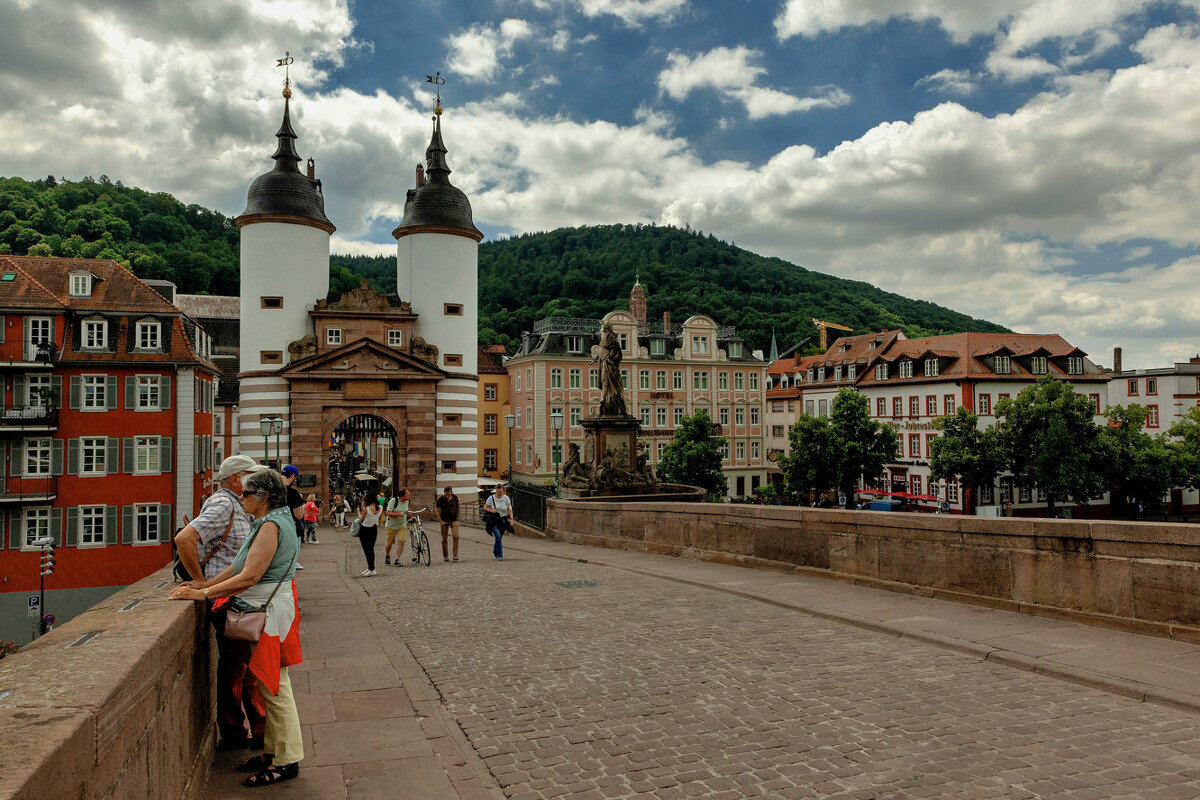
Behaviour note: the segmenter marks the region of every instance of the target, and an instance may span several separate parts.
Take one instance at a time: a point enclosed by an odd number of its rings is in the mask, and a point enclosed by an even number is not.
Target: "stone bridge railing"
[[[606,503],[554,500],[549,503],[545,536],[559,540],[788,571],[817,573],[836,579],[923,595],[971,602],[1026,613],[1065,618],[1159,636],[1200,641],[1200,525],[1135,522],[1032,519],[831,510],[790,507],[711,504]]]
[[[171,571],[167,567],[122,591],[0,661],[0,725],[3,732],[4,754],[0,761],[0,800],[142,800],[162,798],[189,800],[200,797],[213,753],[213,723],[215,658],[199,604],[165,600]]]

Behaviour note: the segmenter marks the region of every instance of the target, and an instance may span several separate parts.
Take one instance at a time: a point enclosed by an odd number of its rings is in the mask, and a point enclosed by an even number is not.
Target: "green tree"
[[[1036,487],[1046,494],[1048,510],[1053,517],[1057,503],[1069,500],[1082,506],[1105,489],[1098,441],[1100,428],[1094,423],[1095,410],[1090,399],[1075,393],[1073,384],[1045,374],[1034,384],[1023,390],[1015,399],[1006,398],[997,403],[995,413],[1003,419],[1000,428],[1000,439],[1008,467],[1019,487],[1032,489]]]
[[[835,434],[831,423],[824,417],[802,415],[788,430],[789,452],[780,458],[779,464],[785,479],[788,493],[814,498],[828,491],[836,486],[839,476],[836,465],[838,453]]]
[[[723,472],[721,449],[726,440],[717,434],[717,429],[704,410],[700,410],[691,416],[685,417],[677,427],[672,441],[666,446],[658,467],[659,477],[666,482],[701,487],[710,499],[724,495],[727,487],[727,481]]]
[[[977,415],[960,407],[955,415],[936,418],[933,423],[941,433],[930,445],[931,463],[930,480],[959,480],[964,491],[964,508],[968,514],[975,513],[975,490],[981,485],[993,485],[996,477],[1005,470],[1005,460],[997,429],[993,427],[979,428]]]
[[[1169,434],[1154,437],[1143,431],[1148,411],[1140,405],[1132,404],[1124,407],[1118,405],[1105,410],[1110,424],[1100,429],[1098,441],[1102,456],[1100,462],[1104,467],[1104,475],[1111,489],[1112,497],[1122,496],[1131,512],[1140,506],[1150,513],[1161,511],[1165,494],[1170,487],[1183,481],[1179,446],[1169,441]]]
[[[848,387],[843,387],[832,401],[830,418],[839,451],[836,461],[838,478],[837,485],[849,502],[860,480],[869,485],[875,485],[886,464],[894,459],[899,446],[899,436],[891,425],[872,419],[869,412],[869,402],[867,397]]]
[[[1179,484],[1193,489],[1200,486],[1200,405],[1189,409],[1168,431],[1168,436],[1177,439],[1177,476]]]

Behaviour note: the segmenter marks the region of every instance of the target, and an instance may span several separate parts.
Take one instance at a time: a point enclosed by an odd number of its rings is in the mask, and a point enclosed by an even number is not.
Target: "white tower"
[[[451,185],[440,123],[442,108],[435,108],[434,127],[424,166],[417,166],[416,187],[408,191],[402,221],[392,234],[397,240],[397,293],[410,301],[417,318],[414,333],[438,348],[438,365],[447,375],[437,386],[437,486],[455,486],[464,497],[473,497],[478,468],[477,443],[478,427],[477,375],[478,359],[478,243],[484,235],[474,227],[470,203],[464,192]],[[448,414],[455,424],[444,424]]]
[[[320,180],[316,180],[314,162],[309,158],[306,175],[299,170],[300,157],[295,150],[296,135],[290,123],[290,89],[284,87],[285,108],[272,170],[256,178],[249,188],[246,208],[234,221],[240,230],[240,387],[238,428],[240,452],[258,459],[264,446],[259,421],[266,416],[285,420],[280,452],[285,463],[290,460],[288,385],[279,372],[288,362],[288,345],[310,333],[309,311],[328,294],[330,237],[336,228],[325,216]]]

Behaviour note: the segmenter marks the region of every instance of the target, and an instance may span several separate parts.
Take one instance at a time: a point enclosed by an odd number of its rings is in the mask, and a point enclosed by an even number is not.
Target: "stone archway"
[[[370,474],[376,477],[382,487],[393,486],[398,470],[403,474],[405,461],[401,456],[405,443],[402,439],[402,430],[377,413],[356,413],[347,415],[334,425],[327,438],[326,485],[330,493],[348,495],[354,488],[356,475]]]

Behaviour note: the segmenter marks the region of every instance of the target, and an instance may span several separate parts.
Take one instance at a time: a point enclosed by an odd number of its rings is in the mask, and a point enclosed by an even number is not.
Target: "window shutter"
[[[134,540],[134,506],[130,505],[122,506],[122,519],[121,542],[124,544],[132,544]]]
[[[159,464],[160,474],[173,472],[172,455],[172,441],[171,437],[160,437],[160,445]]]
[[[81,439],[69,439],[67,445],[67,473],[71,475],[81,475],[81,461],[80,457],[81,445]]]
[[[61,546],[63,542],[63,509],[54,507],[50,509],[50,534],[53,539],[55,546]]]
[[[81,376],[70,376],[70,386],[69,409],[79,409],[81,406]]]
[[[165,376],[160,379],[160,407],[165,410],[172,408],[172,393],[171,395],[172,380],[170,376]]]
[[[52,392],[53,396],[51,406],[56,409],[62,409],[63,378],[60,374],[59,376],[53,376],[51,382]]]
[[[125,376],[125,392],[124,407],[126,410],[135,409],[137,394],[137,376]]]
[[[5,340],[5,318],[0,314],[0,343],[3,343]]]
[[[8,518],[9,520],[9,544],[10,548],[16,550],[22,547],[24,534],[22,520],[22,513],[19,509],[14,509],[9,512]]]
[[[120,439],[113,437],[109,437],[106,442],[106,474],[110,475],[119,473],[119,453]]]
[[[67,524],[66,538],[65,541],[66,546],[77,546],[79,542],[79,533],[80,511],[78,507],[73,506],[67,508],[66,520]]]
[[[105,510],[105,541],[106,545],[116,545],[118,542],[118,506],[107,506]]]
[[[16,375],[13,380],[13,406],[17,408],[23,407],[27,405],[26,388],[26,380],[24,375]]]
[[[123,438],[123,473],[130,474],[134,472],[135,461],[134,456],[134,438]]]
[[[158,512],[159,534],[159,543],[166,543],[173,540],[172,518],[172,506],[168,504],[160,504]]]
[[[59,439],[51,440],[51,475],[60,476],[63,474],[63,440]]]
[[[117,376],[110,375],[106,377],[106,405],[107,409],[112,410],[117,408],[117,389],[118,385]]]
[[[21,477],[24,473],[24,444],[23,440],[17,440],[12,442],[11,449],[10,474],[13,477]]]

